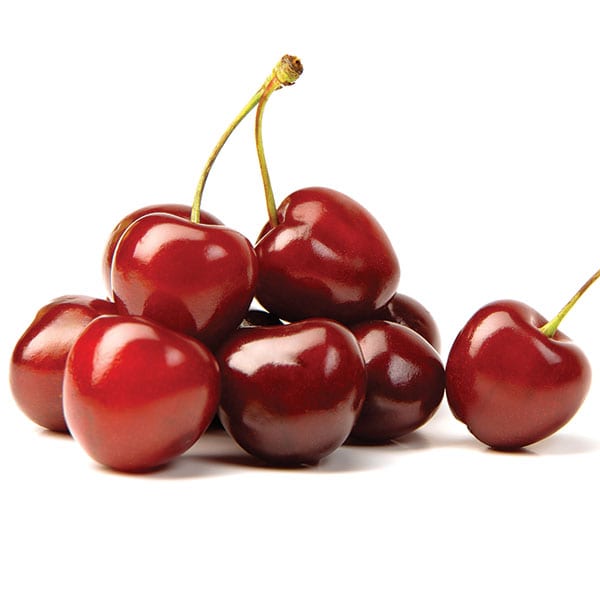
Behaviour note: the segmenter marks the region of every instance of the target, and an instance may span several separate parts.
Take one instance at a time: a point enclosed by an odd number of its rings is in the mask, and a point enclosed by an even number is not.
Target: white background
[[[1,363],[6,370],[13,346],[40,306],[67,292],[104,296],[99,262],[108,233],[121,217],[140,206],[160,202],[190,202],[204,161],[223,130],[285,52],[299,55],[306,69],[296,86],[274,94],[264,118],[264,139],[276,198],[309,184],[337,188],[364,204],[385,225],[402,264],[401,290],[425,303],[441,326],[445,358],[453,337],[475,310],[488,301],[508,297],[525,301],[550,318],[599,265],[596,205],[600,196],[600,5],[594,1],[529,1],[299,2],[87,2],[4,0],[0,6],[0,175],[2,267]],[[258,467],[223,435],[203,437],[189,454],[162,471],[144,476],[119,475],[95,465],[69,437],[46,434],[17,411],[4,374],[1,400],[0,595],[4,598],[556,598],[598,599],[600,423],[600,378],[595,379],[583,409],[559,434],[518,454],[494,453],[475,441],[445,407],[419,432],[386,448],[342,448],[316,468],[286,471]],[[253,240],[266,218],[250,119],[238,129],[214,166],[202,205]],[[561,326],[585,350],[596,372],[600,367],[600,288],[592,288]]]

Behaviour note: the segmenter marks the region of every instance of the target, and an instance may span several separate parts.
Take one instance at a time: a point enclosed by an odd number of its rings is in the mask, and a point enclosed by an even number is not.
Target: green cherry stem
[[[540,331],[548,337],[552,338],[558,329],[559,326],[562,321],[586,290],[600,277],[600,269],[589,278],[573,296],[569,301],[560,311],[556,316],[540,328]]]
[[[242,109],[222,135],[209,157],[199,180],[194,197],[191,212],[190,220],[195,223],[200,223],[200,210],[201,200],[209,173],[218,155],[232,133],[243,119],[251,112],[268,90],[268,95],[284,86],[293,84],[302,72],[302,65],[298,59],[285,54],[279,61],[263,84]]]
[[[288,60],[283,64],[284,68],[280,76],[268,83],[258,103],[255,120],[255,139],[258,158],[263,184],[270,226],[274,227],[278,225],[278,221],[276,204],[264,153],[264,148],[262,132],[262,123],[264,110],[267,102],[274,91],[285,85],[292,85],[303,72],[303,67],[299,59],[287,56]]]

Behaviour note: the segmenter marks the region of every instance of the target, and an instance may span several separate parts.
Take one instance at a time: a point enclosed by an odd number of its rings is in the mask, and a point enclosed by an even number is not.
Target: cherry
[[[259,277],[257,287],[257,299],[269,311],[287,321],[295,321],[312,317],[325,317],[347,323],[368,319],[373,312],[381,307],[393,296],[398,284],[400,273],[398,261],[390,241],[379,223],[363,206],[343,193],[323,187],[309,187],[293,192],[276,208],[263,148],[262,133],[262,119],[265,105],[270,96],[268,88],[257,105],[255,128],[256,146],[265,192],[269,222],[263,229],[255,246],[259,264]]]
[[[366,209],[344,194],[324,187],[310,187],[293,192],[282,202],[277,211],[277,224],[271,225],[255,245],[259,266],[259,276],[256,295],[259,302],[269,311],[288,321],[294,321],[317,316],[330,318],[347,324],[366,319],[376,310],[387,303],[396,290],[399,279],[399,265],[391,244],[383,229]]]
[[[129,225],[142,216],[149,214],[158,212],[170,214],[184,218],[189,218],[191,214],[191,206],[180,204],[154,204],[136,210],[123,217],[114,228],[110,235],[104,251],[102,266],[102,272],[105,284],[108,290],[111,290],[111,267],[115,249],[120,238]],[[221,221],[213,215],[205,211],[201,211],[201,222],[206,224],[223,225]]]
[[[195,337],[212,347],[219,343],[241,323],[254,296],[257,267],[256,257],[251,244],[242,234],[226,227],[198,224],[166,213],[153,213],[140,218],[130,225],[120,239],[114,256],[112,268],[112,285],[115,302],[120,313],[145,317],[175,330]]]
[[[286,55],[280,60],[259,90],[244,107],[220,139],[207,161],[196,190],[189,220],[164,213],[147,214],[132,222],[121,235],[113,257],[111,271],[111,284],[116,305],[120,313],[145,317],[178,331],[195,337],[214,348],[241,323],[254,297],[257,274],[257,261],[253,247],[243,235],[226,227],[202,223],[200,205],[207,178],[214,161],[232,132],[266,92],[272,92],[295,81],[302,71],[299,61]]]
[[[514,450],[542,440],[559,430],[575,415],[585,398],[591,382],[591,368],[585,354],[557,326],[582,294],[600,275],[599,270],[580,289],[554,319],[548,321],[531,307],[521,302],[510,300],[492,302],[475,313],[459,333],[450,350],[446,367],[448,404],[456,418],[465,423],[473,435],[483,443],[500,450]]]
[[[224,428],[240,446],[252,455],[275,465],[291,466],[316,463],[342,445],[349,435],[364,400],[366,377],[364,361],[356,339],[348,329],[333,321],[325,319],[311,319],[291,324],[278,326],[242,328],[232,335],[217,353],[222,375],[222,393],[219,416]]]
[[[427,422],[436,411],[443,397],[445,381],[443,364],[436,350],[420,335],[406,326],[386,321],[370,321],[350,327],[356,337],[366,362],[368,384],[365,401],[351,433],[352,439],[370,443],[384,443],[402,436],[417,429]]]
[[[220,387],[218,365],[209,350],[197,341],[140,318],[121,316],[99,316],[87,326],[72,346],[67,359],[64,383],[64,408],[66,420],[73,436],[94,460],[116,470],[136,472],[148,470],[163,465],[189,449],[207,428],[217,409]]]
[[[441,349],[441,338],[438,326],[431,314],[422,304],[412,297],[397,292],[387,303],[373,314],[372,318],[386,320],[404,325],[415,331],[427,340],[438,353]]]
[[[112,314],[116,312],[115,304],[107,301],[86,296],[75,295],[59,297],[40,309],[29,326],[17,342],[12,354],[9,371],[9,376],[12,393],[19,408],[35,423],[49,430],[66,433],[67,427],[64,417],[62,403],[62,388],[65,365],[68,353],[75,340],[91,320],[103,314]]]

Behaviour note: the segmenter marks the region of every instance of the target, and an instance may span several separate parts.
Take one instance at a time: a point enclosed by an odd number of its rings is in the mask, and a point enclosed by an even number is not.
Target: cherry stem
[[[295,82],[302,72],[302,65],[296,57],[284,55],[273,69],[271,73],[260,88],[247,103],[222,135],[209,157],[202,173],[196,189],[192,206],[190,220],[195,223],[200,223],[200,210],[201,200],[209,173],[218,155],[232,133],[243,119],[252,111],[267,92],[269,97],[276,90]]]
[[[587,280],[555,317],[540,328],[540,331],[548,337],[552,338],[558,329],[561,322],[575,304],[584,293],[600,276],[600,268]]]
[[[273,191],[265,157],[262,130],[262,123],[264,110],[267,102],[274,91],[285,85],[292,85],[303,72],[303,66],[298,58],[288,56],[288,61],[285,66],[285,79],[280,77],[274,78],[268,83],[258,103],[255,121],[255,139],[258,158],[261,173],[270,225],[274,227],[278,225],[278,221],[277,210]]]

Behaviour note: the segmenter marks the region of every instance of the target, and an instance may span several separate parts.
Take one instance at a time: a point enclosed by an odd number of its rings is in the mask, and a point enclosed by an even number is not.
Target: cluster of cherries
[[[276,208],[271,189],[262,144],[262,117],[266,101],[275,90],[295,82],[303,70],[299,60],[286,55],[224,134],[211,155],[200,180],[192,206],[173,204],[147,206],[125,217],[115,227],[106,246],[103,265],[109,300],[72,295],[59,298],[42,308],[13,349],[9,379],[17,403],[30,419],[49,430],[68,431],[94,460],[117,470],[140,472],[161,466],[187,451],[211,425],[221,425],[246,452],[273,465],[313,465],[348,441],[373,444],[387,443],[424,425],[436,411],[445,393],[451,410],[483,442],[498,449],[516,449],[554,433],[574,415],[588,391],[591,370],[584,354],[556,328],[575,301],[600,274],[596,273],[550,323],[524,304],[508,301],[490,304],[474,315],[456,338],[445,368],[440,357],[440,333],[430,313],[417,301],[397,291],[401,268],[384,229],[364,207],[340,192],[317,186],[294,191]],[[199,207],[209,169],[232,131],[254,107],[256,111],[255,138],[270,218],[254,243]]]

